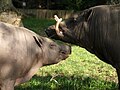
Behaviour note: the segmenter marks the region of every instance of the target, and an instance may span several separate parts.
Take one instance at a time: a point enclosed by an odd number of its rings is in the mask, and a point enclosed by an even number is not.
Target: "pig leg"
[[[16,81],[15,86],[26,82],[27,81],[29,81],[32,77],[37,71],[38,70],[30,70],[24,77],[16,79]]]
[[[33,76],[34,76],[42,65],[41,62],[39,63],[35,66],[31,68],[29,72],[23,77],[16,79],[15,86],[19,85],[20,84],[25,83],[25,82],[30,80],[32,77]]]
[[[14,88],[15,80],[13,80],[7,79],[9,80],[5,80],[1,82],[0,86],[0,90],[14,90]]]
[[[33,76],[28,74],[23,77],[16,79],[15,86],[19,85],[20,84],[25,83],[25,82],[30,80],[32,77]]]

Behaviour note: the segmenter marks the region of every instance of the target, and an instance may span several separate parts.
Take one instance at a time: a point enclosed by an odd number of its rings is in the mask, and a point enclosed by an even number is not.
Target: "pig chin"
[[[60,60],[65,60],[70,56],[66,55],[62,55],[64,56],[61,56]]]

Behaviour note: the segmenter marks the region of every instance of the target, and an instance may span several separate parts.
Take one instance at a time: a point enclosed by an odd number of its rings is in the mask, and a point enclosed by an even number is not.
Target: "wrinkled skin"
[[[62,33],[58,34],[56,32],[56,27],[55,25],[49,26],[46,30],[46,34],[49,36],[47,37],[53,38],[59,40],[77,45],[84,48],[90,52],[94,54],[103,61],[113,66],[116,70],[118,75],[119,85],[119,90],[120,90],[120,5],[101,5],[103,6],[98,6],[87,9],[71,18],[67,20],[63,21],[59,24],[59,31]]]
[[[14,90],[14,86],[18,85],[27,81],[31,79],[33,75],[37,72],[40,67],[47,65],[55,64],[61,61],[61,60],[65,60],[69,55],[71,52],[71,47],[67,45],[59,45],[57,44],[53,41],[45,37],[40,36],[29,30],[25,28],[21,27],[15,27],[9,24],[4,23],[0,22],[0,90]]]

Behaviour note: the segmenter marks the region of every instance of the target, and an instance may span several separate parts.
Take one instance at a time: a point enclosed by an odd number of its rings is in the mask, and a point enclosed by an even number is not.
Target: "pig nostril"
[[[62,54],[66,54],[66,52],[65,51],[61,51]]]

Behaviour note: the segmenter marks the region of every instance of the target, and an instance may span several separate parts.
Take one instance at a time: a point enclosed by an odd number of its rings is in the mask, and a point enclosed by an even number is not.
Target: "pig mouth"
[[[66,60],[69,56],[70,55],[66,55],[65,58],[64,56],[62,60]]]
[[[51,38],[55,36],[56,36],[56,34],[55,30],[51,29],[46,29],[45,32],[48,37]]]
[[[45,32],[47,36],[47,37],[52,38],[58,40],[62,40],[60,39],[64,37],[62,37],[57,35],[56,31],[54,30],[56,29],[46,29]]]
[[[66,54],[65,52],[61,52],[61,56],[60,54],[62,60],[64,60],[68,58],[70,54]]]

